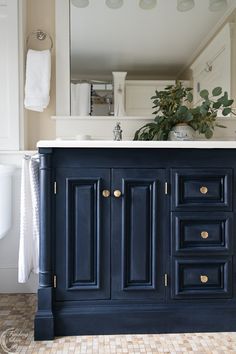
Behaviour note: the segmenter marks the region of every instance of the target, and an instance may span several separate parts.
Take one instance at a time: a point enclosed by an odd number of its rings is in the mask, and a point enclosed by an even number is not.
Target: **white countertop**
[[[181,141],[124,141],[96,140],[42,140],[37,143],[37,148],[179,148],[214,149],[236,149],[236,140],[224,140],[226,141],[219,140],[215,140]]]

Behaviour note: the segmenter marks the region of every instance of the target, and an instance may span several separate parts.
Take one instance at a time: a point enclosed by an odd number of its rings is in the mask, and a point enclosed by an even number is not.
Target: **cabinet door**
[[[103,197],[102,193],[103,189],[110,189],[110,171],[106,169],[68,169],[58,169],[56,173],[57,186],[56,205],[56,231],[55,235],[56,247],[56,254],[55,265],[57,278],[56,297],[56,301],[71,300],[85,300],[106,299],[110,298],[110,198]]]
[[[112,299],[148,299],[160,300],[164,298],[164,270],[163,263],[165,259],[164,254],[163,236],[165,225],[164,213],[165,209],[164,178],[165,170],[155,169],[126,169],[122,170],[113,170],[112,183],[112,292]],[[115,191],[120,191],[122,195],[117,194],[117,197],[113,196]],[[168,235],[166,235],[166,240],[168,239]]]

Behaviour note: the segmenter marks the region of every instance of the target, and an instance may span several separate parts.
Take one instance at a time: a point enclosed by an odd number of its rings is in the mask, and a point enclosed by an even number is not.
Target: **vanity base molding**
[[[108,311],[107,306],[102,310],[93,309],[91,313],[91,311],[79,313],[78,309],[74,308],[70,310],[55,311],[55,336],[86,335],[140,334],[171,333],[190,333],[213,332],[232,332],[236,330],[235,318],[236,314],[236,307],[226,310],[225,307],[215,307],[211,309],[194,306],[185,309],[181,306],[170,309],[166,307],[156,309],[154,305],[153,308],[148,310],[131,310],[122,308],[118,308],[113,311]]]
[[[236,331],[236,295],[235,291],[236,255],[235,229],[236,213],[236,168],[235,149],[217,149],[99,148],[52,148],[39,148],[40,157],[40,266],[38,300],[38,309],[35,319],[35,340],[49,340],[56,336],[72,335],[127,334]]]

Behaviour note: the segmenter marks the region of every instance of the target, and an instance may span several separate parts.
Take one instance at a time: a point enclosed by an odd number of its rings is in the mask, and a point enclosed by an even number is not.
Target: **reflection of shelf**
[[[52,116],[51,119],[56,120],[62,120],[71,121],[75,120],[82,121],[86,120],[99,121],[143,121],[147,120],[149,121],[154,119],[155,118],[154,114],[149,116],[126,116],[122,117],[108,116]],[[236,117],[232,115],[230,116],[225,117],[223,116],[219,116],[218,119],[224,121],[234,121],[236,124]]]
[[[141,120],[151,120],[155,117],[153,116],[127,116],[123,117],[107,116],[52,116],[52,119],[55,120],[68,120],[66,121],[73,120],[83,120],[81,121],[88,120],[93,120],[102,121],[106,120],[111,121],[111,120],[116,121],[125,121],[130,120],[128,121],[134,120],[132,121]]]

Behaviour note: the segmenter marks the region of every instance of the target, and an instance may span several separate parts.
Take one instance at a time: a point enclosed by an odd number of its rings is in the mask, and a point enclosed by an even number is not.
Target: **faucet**
[[[117,122],[115,127],[113,131],[113,140],[116,141],[121,141],[122,139],[122,134],[121,123],[119,122]]]

